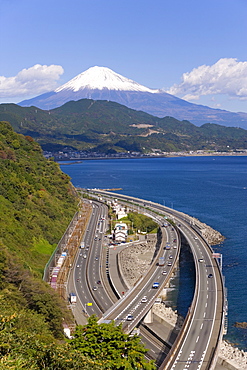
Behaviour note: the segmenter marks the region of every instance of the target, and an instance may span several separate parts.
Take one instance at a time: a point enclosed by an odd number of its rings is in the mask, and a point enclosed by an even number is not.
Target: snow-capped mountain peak
[[[56,93],[66,90],[70,90],[76,92],[80,90],[87,89],[95,89],[102,90],[106,89],[110,90],[127,91],[135,91],[142,92],[157,93],[161,90],[150,89],[134,81],[120,75],[108,68],[95,66],[86,70],[55,90]]]

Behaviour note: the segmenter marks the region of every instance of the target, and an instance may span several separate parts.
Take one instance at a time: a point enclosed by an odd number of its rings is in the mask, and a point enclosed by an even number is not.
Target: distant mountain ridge
[[[33,107],[23,107],[13,104],[0,104],[0,121],[8,121],[18,133],[31,136],[37,140],[45,151],[60,151],[67,147],[75,151],[80,150],[90,152],[111,153],[128,152],[151,153],[155,151],[169,152],[173,151],[206,150],[228,151],[238,149],[247,149],[247,131],[241,128],[228,127],[209,123],[198,127],[188,121],[180,121],[171,117],[159,118],[141,111],[137,111],[115,102],[98,100],[82,99],[78,101],[71,101],[58,108],[48,111]]]
[[[95,66],[90,68],[55,90],[21,102],[18,105],[25,107],[35,106],[41,109],[50,110],[61,106],[67,102],[83,99],[104,100],[116,102],[130,108],[148,113],[154,116],[159,117],[171,116],[179,120],[187,120],[196,125],[199,126],[205,123],[214,123],[230,127],[241,127],[247,129],[247,113],[235,113],[224,110],[210,108],[202,105],[193,104],[157,89],[150,89],[116,73],[108,68]]]

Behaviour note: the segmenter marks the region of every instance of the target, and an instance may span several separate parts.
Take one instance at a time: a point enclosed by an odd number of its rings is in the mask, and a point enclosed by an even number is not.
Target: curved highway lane
[[[148,207],[148,212],[159,212],[169,216],[174,220],[189,243],[193,253],[196,267],[196,289],[194,299],[190,311],[187,316],[186,324],[180,335],[179,339],[176,344],[175,348],[172,348],[171,354],[160,367],[162,369],[188,369],[195,370],[208,369],[215,355],[217,358],[217,346],[222,336],[223,314],[223,305],[224,299],[223,294],[224,286],[223,288],[222,276],[218,265],[212,255],[212,251],[201,236],[195,231],[181,213],[160,205],[142,200],[133,198],[119,194],[99,191],[98,194],[114,196],[112,197],[130,202],[131,201],[136,203],[138,207]]]

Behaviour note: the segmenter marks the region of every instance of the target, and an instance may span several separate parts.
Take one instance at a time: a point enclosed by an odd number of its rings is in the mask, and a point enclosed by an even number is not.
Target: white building
[[[122,218],[127,216],[127,214],[125,210],[125,207],[124,207],[117,203],[117,199],[116,198],[114,202],[112,202],[112,208],[113,210],[116,214],[118,220]]]
[[[114,237],[115,241],[119,241],[121,242],[126,241],[128,233],[128,228],[126,224],[120,222],[115,225],[114,232]]]
[[[117,218],[118,220],[124,217],[127,217],[127,213],[125,212],[125,208],[123,207],[119,209],[117,213],[116,212]]]

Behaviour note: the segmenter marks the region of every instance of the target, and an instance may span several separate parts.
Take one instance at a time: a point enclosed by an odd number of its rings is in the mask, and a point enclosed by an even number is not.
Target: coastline
[[[44,152],[44,157],[49,158],[54,157],[54,160],[60,164],[64,165],[80,163],[84,161],[93,160],[98,160],[121,159],[134,159],[165,158],[188,157],[219,157],[228,156],[232,157],[237,156],[237,157],[241,156],[247,156],[247,150],[239,152],[202,152],[198,151],[192,152],[170,152],[159,154],[142,154],[116,155],[118,154],[110,155],[106,155],[84,156],[76,157],[67,155],[61,155],[63,154],[58,155],[55,153],[50,152],[48,153]],[[63,162],[67,162],[69,161],[73,161],[73,163],[60,163]]]

